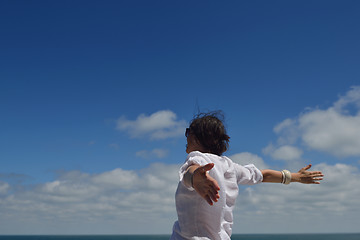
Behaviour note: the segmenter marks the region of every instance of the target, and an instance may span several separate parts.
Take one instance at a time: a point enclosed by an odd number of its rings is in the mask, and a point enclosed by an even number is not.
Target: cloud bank
[[[15,184],[11,185],[5,182],[0,182],[0,234],[70,234],[89,233],[120,234],[146,232],[153,233],[170,231],[169,221],[174,221],[176,217],[174,197],[178,179],[177,173],[180,166],[155,163],[147,168],[138,171],[124,170],[120,168],[97,174],[91,174],[78,171],[63,172],[56,180],[32,186]],[[144,224],[141,230],[139,224]],[[21,225],[28,227],[17,228]]]
[[[174,165],[155,163],[144,169],[133,171],[119,168],[97,174],[91,174],[78,171],[63,172],[53,181],[31,186],[0,182],[0,233],[5,234],[85,234],[104,233],[108,234],[171,233],[172,225],[176,218],[174,196],[178,181],[178,173],[179,165]],[[255,186],[240,186],[240,192],[234,214],[235,218],[234,233],[289,232],[300,232],[303,228],[306,233],[313,232],[332,232],[357,231],[360,212],[360,206],[358,202],[360,198],[360,174],[358,169],[349,165],[341,164],[330,165],[323,163],[313,167],[325,173],[325,180],[319,185],[304,185],[293,183],[287,186],[279,184],[266,183]],[[255,163],[265,164],[261,158],[253,154],[247,153],[240,153],[233,156],[234,161],[246,161],[255,159]]]

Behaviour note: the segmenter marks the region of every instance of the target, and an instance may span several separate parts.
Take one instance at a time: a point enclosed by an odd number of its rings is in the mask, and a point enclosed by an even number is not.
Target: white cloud
[[[349,91],[348,91],[346,95],[341,97],[340,97],[338,101],[334,103],[334,109],[339,112],[343,112],[348,113],[348,112],[346,109],[347,106],[350,105],[354,104],[358,110],[359,108],[360,110],[360,86],[355,86]]]
[[[136,152],[136,156],[142,158],[146,159],[157,158],[161,159],[162,158],[166,158],[164,157],[168,156],[168,150],[164,149],[154,149],[150,151],[146,150],[143,150]]]
[[[332,106],[325,110],[317,109],[311,109],[294,119],[286,119],[275,127],[273,131],[279,135],[277,145],[291,145],[296,143],[300,139],[302,144],[311,149],[331,154],[338,157],[345,157],[360,156],[360,87],[353,87],[346,95],[339,98]],[[292,151],[294,157],[301,155],[301,151]],[[278,149],[280,155],[285,152]],[[272,153],[276,153],[276,149]],[[292,158],[289,154],[288,158]],[[276,154],[275,157],[280,157]]]
[[[298,130],[295,126],[296,126],[296,120],[287,118],[289,119],[286,119],[274,127],[274,132],[279,135],[278,141],[276,142],[280,145],[287,144],[294,144],[296,141],[299,135]]]
[[[294,146],[284,145],[274,150],[270,153],[273,159],[289,161],[296,160],[300,159],[303,153],[303,151]]]
[[[289,119],[285,119],[285,120],[274,127],[274,131],[275,133],[279,133],[285,128],[287,128],[293,125],[294,124],[294,120],[287,118]]]
[[[360,156],[360,115],[353,116],[349,115],[345,115],[336,111],[333,107],[326,110],[315,110],[300,117],[298,126],[302,133],[301,139],[306,145],[313,149],[330,153],[336,156],[342,157],[355,156]]]
[[[154,113],[148,116],[144,114],[139,115],[136,120],[128,120],[124,117],[119,118],[117,122],[117,130],[127,131],[133,139],[134,138],[147,137],[151,139],[164,139],[176,137],[183,135],[186,127],[186,121],[182,120],[177,120],[176,114],[171,111],[167,110],[163,110]]]
[[[121,168],[118,168],[111,171],[98,174],[92,177],[91,179],[93,183],[107,187],[122,189],[130,189],[134,187],[133,185],[137,183],[139,178],[137,174],[133,171],[120,169]]]
[[[261,169],[265,169],[269,167],[265,164],[265,163],[262,158],[255,154],[254,154],[247,152],[243,152],[241,153],[235,154],[229,157],[233,160],[233,161],[241,165],[254,164],[257,168]]]
[[[9,184],[5,182],[1,182],[0,180],[0,194],[6,194],[9,188]]]
[[[4,182],[0,184],[3,190],[0,195],[0,222],[0,233],[5,234],[15,233],[20,234],[68,234],[83,233],[92,234],[161,233],[170,234],[173,223],[176,219],[174,196],[178,180],[178,173],[179,165],[171,165],[156,163],[144,169],[136,171],[125,170],[120,168],[97,174],[90,174],[77,171],[65,172],[53,181],[31,187],[24,185],[12,185]],[[326,175],[321,185],[305,185],[294,183],[287,186],[279,184],[266,183],[251,187],[241,185],[234,214],[235,220],[233,228],[235,233],[283,232],[300,232],[305,228],[307,233],[318,232],[357,231],[360,218],[360,205],[358,201],[360,197],[360,174],[358,168],[343,164],[330,165],[320,164],[313,167],[314,170],[321,170]],[[249,153],[241,153],[231,156],[236,161],[253,163],[260,167],[268,168],[257,155]]]

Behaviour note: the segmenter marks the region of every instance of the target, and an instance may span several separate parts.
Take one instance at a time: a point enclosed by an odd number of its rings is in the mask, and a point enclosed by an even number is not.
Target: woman
[[[323,174],[318,171],[308,171],[312,165],[303,168],[297,173],[292,173],[286,170],[281,171],[269,170],[259,170],[252,164],[244,166],[235,163],[227,157],[222,155],[228,148],[229,139],[222,121],[218,117],[219,113],[211,113],[207,114],[201,114],[191,121],[189,128],[186,129],[187,145],[186,151],[188,154],[187,160],[180,169],[180,181],[175,195],[178,218],[173,227],[172,240],[177,239],[230,239],[232,231],[233,216],[232,213],[238,193],[238,184],[244,184],[251,185],[263,182],[268,182],[288,184],[291,182],[297,182],[309,184],[319,184],[319,180],[322,180]]]

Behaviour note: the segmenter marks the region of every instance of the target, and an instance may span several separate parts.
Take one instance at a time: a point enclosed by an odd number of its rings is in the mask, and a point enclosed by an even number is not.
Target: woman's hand
[[[193,173],[192,178],[192,183],[193,187],[201,197],[202,197],[209,203],[207,204],[213,205],[213,202],[217,202],[217,201],[220,197],[218,192],[220,189],[218,184],[216,180],[209,175],[207,171],[211,170],[214,166],[214,163],[209,163],[209,164],[202,166],[198,167]]]
[[[321,171],[309,171],[307,170],[311,168],[311,164],[309,164],[309,165],[305,167],[298,171],[298,173],[292,173],[292,182],[299,182],[305,184],[320,184],[319,180],[323,180],[323,176],[324,176]]]

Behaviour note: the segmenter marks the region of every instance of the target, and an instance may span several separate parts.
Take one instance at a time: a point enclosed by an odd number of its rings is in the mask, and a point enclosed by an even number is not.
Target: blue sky
[[[0,6],[0,67],[0,105],[1,109],[0,130],[0,205],[1,219],[0,234],[27,233],[138,233],[139,218],[156,220],[140,229],[140,233],[169,233],[176,214],[173,201],[177,178],[177,169],[186,158],[184,129],[196,111],[224,110],[231,142],[228,154],[240,163],[255,162],[261,167],[296,170],[308,162],[329,173],[328,182],[319,186],[306,188],[296,185],[289,190],[296,196],[321,192],[324,198],[307,199],[290,203],[289,207],[307,205],[314,218],[322,222],[316,229],[296,207],[290,213],[299,217],[299,223],[285,227],[264,224],[284,209],[275,209],[272,196],[277,195],[289,200],[283,186],[267,185],[251,188],[244,187],[235,214],[234,232],[301,232],[331,232],[358,231],[356,223],[359,219],[360,204],[350,200],[360,196],[359,192],[345,189],[358,188],[360,145],[357,135],[360,131],[359,47],[360,35],[359,1],[232,1],[228,2],[202,1],[191,2],[147,1],[1,1]],[[339,178],[352,177],[346,188],[335,179],[340,172]],[[249,226],[242,226],[241,216],[249,214]],[[335,190],[342,191],[341,197],[324,195]],[[251,221],[263,223],[257,228],[252,227]],[[78,219],[76,223],[70,224],[68,219]],[[92,215],[85,209],[96,209]],[[292,219],[289,214],[281,219]],[[116,185],[116,181],[129,183]],[[144,195],[149,202],[143,202]]]

